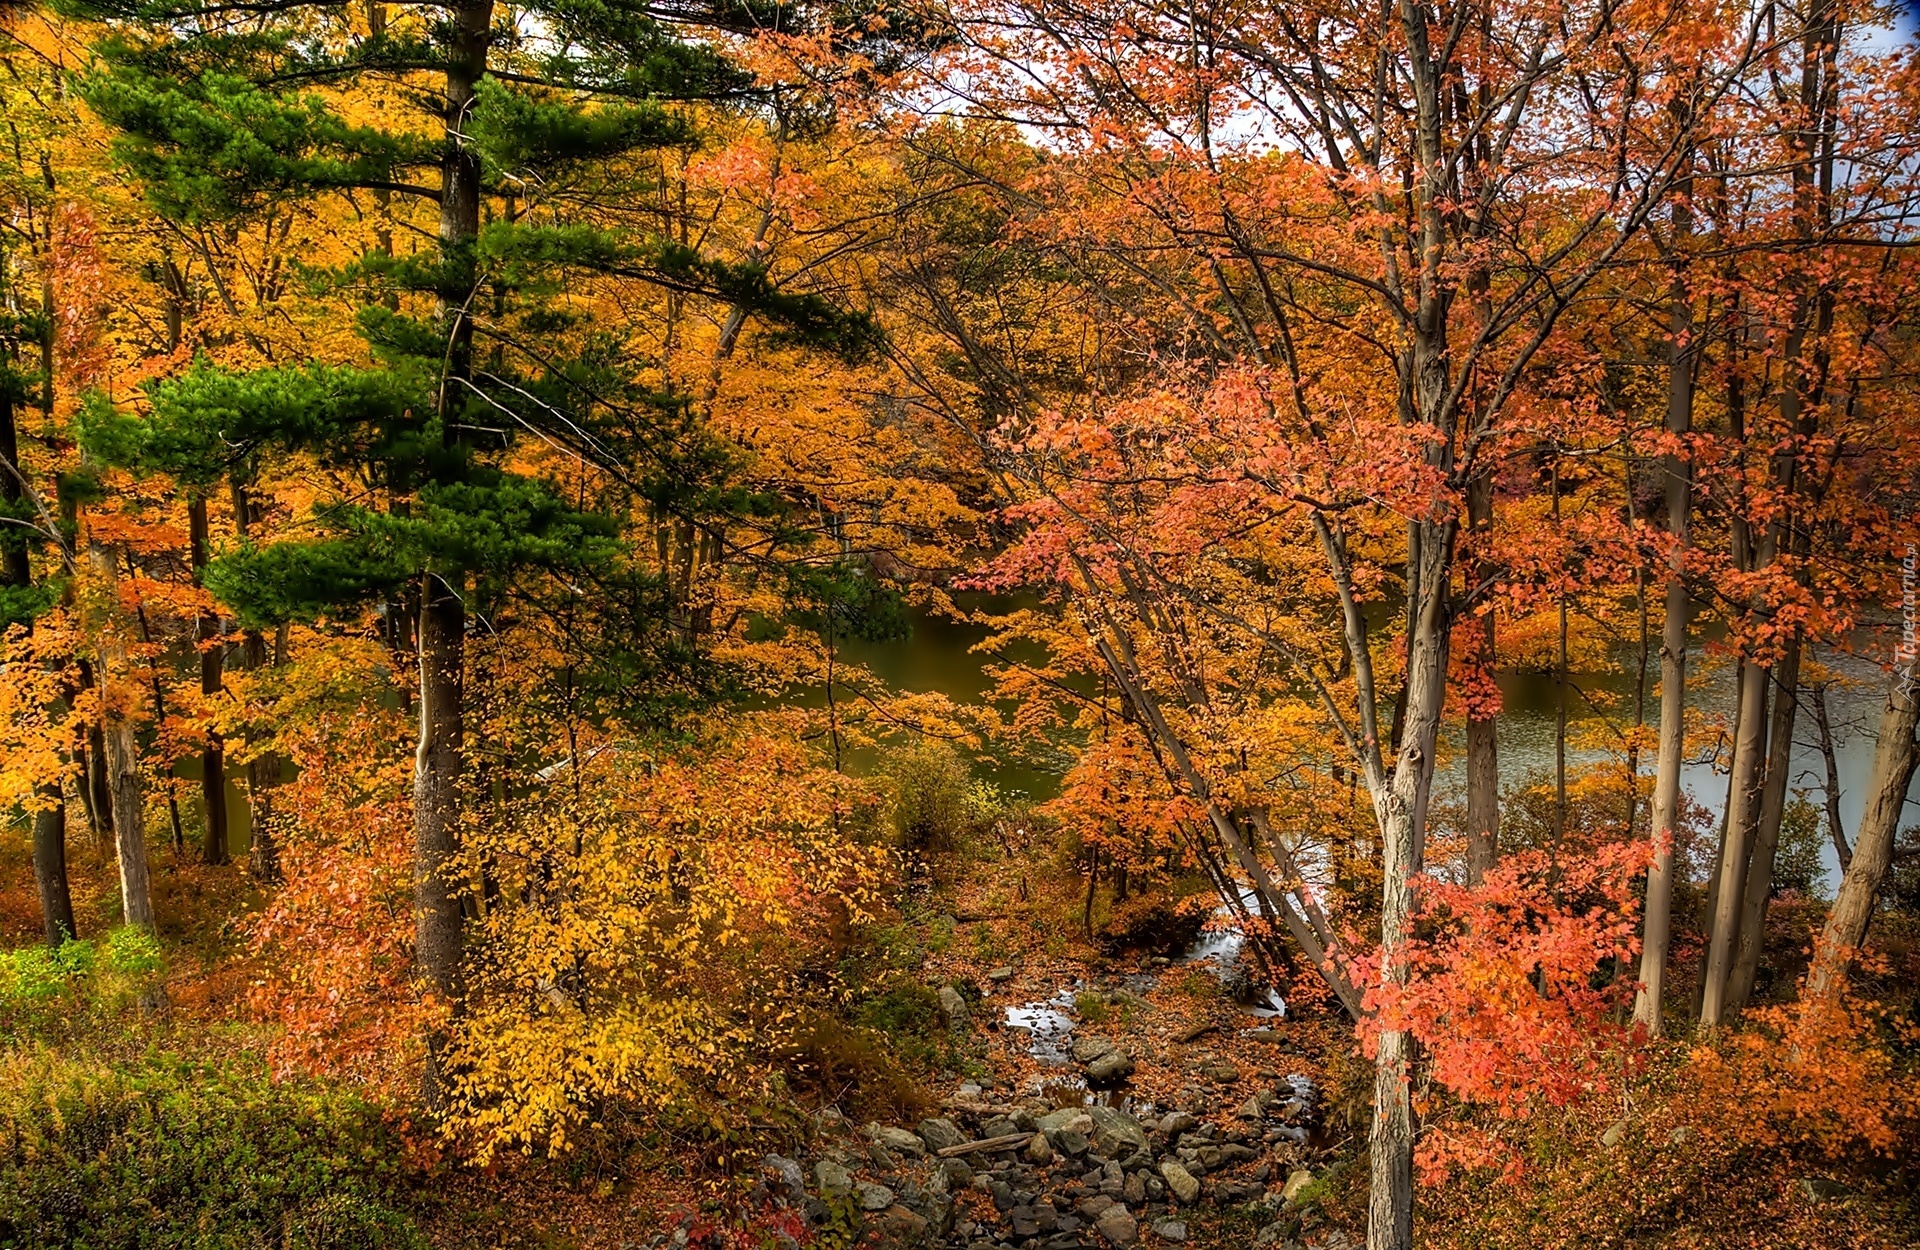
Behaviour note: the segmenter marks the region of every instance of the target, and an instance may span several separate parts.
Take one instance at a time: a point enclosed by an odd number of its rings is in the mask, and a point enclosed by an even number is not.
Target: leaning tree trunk
[[[1680,777],[1684,747],[1688,630],[1691,602],[1685,582],[1685,553],[1689,535],[1691,503],[1690,461],[1674,450],[1663,457],[1668,534],[1671,541],[1661,645],[1661,705],[1656,774],[1650,814],[1654,856],[1647,878],[1643,942],[1634,1018],[1651,1036],[1659,1036],[1663,1029],[1664,988],[1671,934],[1671,906],[1674,882],[1674,842],[1680,798]],[[1672,439],[1683,439],[1690,433],[1694,393],[1694,358],[1691,295],[1684,269],[1676,269],[1670,300],[1669,383],[1666,428]],[[1674,208],[1676,241],[1689,235],[1691,219],[1683,198]]]
[[[1915,731],[1920,719],[1912,657],[1908,656],[1895,675],[1880,722],[1872,775],[1867,788],[1867,801],[1850,860],[1818,941],[1805,992],[1809,999],[1822,1000],[1839,995],[1852,959],[1864,941],[1877,898],[1891,864],[1895,842],[1917,762]]]

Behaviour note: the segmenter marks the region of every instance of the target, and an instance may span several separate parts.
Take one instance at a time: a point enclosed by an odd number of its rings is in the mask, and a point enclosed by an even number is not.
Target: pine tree
[[[482,0],[415,6],[284,0],[241,8],[155,0],[70,0],[69,9],[112,24],[83,97],[119,133],[114,154],[159,213],[182,224],[238,223],[295,200],[332,214],[368,213],[435,239],[416,255],[397,255],[388,226],[357,261],[305,276],[313,291],[361,292],[362,359],[231,371],[205,361],[152,389],[141,420],[94,410],[87,436],[100,455],[179,476],[190,490],[211,491],[223,477],[243,489],[264,461],[312,463],[334,487],[299,537],[247,542],[206,566],[204,583],[251,628],[371,604],[407,609],[418,666],[419,739],[415,785],[417,975],[426,994],[458,1010],[465,882],[458,832],[465,711],[464,640],[480,603],[538,606],[594,589],[602,628],[649,634],[659,601],[620,536],[636,515],[692,517],[757,505],[731,482],[733,460],[683,397],[654,395],[642,381],[642,350],[584,321],[574,295],[604,281],[642,282],[771,320],[796,339],[856,352],[872,337],[866,319],[775,288],[759,266],[710,260],[646,215],[653,155],[697,147],[701,109],[752,108],[764,102],[712,39],[686,38],[688,25],[723,31],[791,20],[778,10],[676,10],[677,29],[643,6],[599,0],[548,0],[508,10]],[[538,467],[543,447],[591,471],[591,491]],[[429,1038],[426,1104],[442,1105],[441,1038]]]

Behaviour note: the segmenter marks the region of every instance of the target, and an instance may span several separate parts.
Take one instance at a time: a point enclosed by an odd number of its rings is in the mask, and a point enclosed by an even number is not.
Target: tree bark
[[[1740,705],[1726,833],[1722,848],[1718,887],[1711,919],[1711,932],[1702,985],[1700,1029],[1706,1032],[1718,1027],[1725,1015],[1733,953],[1756,822],[1770,680],[1767,666],[1750,660],[1742,665]]]
[[[125,924],[152,931],[154,922],[145,832],[144,787],[140,772],[138,746],[133,726],[124,716],[109,713],[104,731],[112,797],[117,855]]]
[[[104,727],[97,716],[87,728],[87,749],[84,756],[87,771],[85,780],[86,792],[91,804],[91,813],[97,822],[94,831],[98,841],[103,845],[111,839],[115,831],[114,813]]]
[[[1404,958],[1415,909],[1413,878],[1423,870],[1422,830],[1425,824],[1445,686],[1449,623],[1445,607],[1448,579],[1446,571],[1453,539],[1447,526],[1424,524],[1422,537],[1424,594],[1409,646],[1407,710],[1401,748],[1387,788],[1375,794],[1376,815],[1382,836],[1381,970],[1383,983],[1404,987],[1410,974]],[[1412,1243],[1412,1158],[1414,1134],[1411,1101],[1412,1036],[1404,1032],[1382,1030],[1375,1062],[1374,1113],[1370,1135],[1369,1250],[1410,1250]]]
[[[1889,867],[1907,796],[1920,755],[1916,755],[1915,730],[1920,718],[1920,702],[1917,698],[1912,656],[1903,655],[1881,717],[1871,778],[1868,784],[1866,808],[1854,842],[1853,854],[1816,946],[1813,965],[1807,980],[1806,997],[1817,1001],[1839,996],[1849,965],[1863,942]]]
[[[415,782],[416,904],[417,920],[416,970],[424,989],[446,1011],[456,1010],[460,997],[460,968],[463,940],[463,886],[461,880],[458,795],[463,733],[462,683],[465,612],[458,590],[431,576],[423,579],[420,635],[419,741]],[[428,1109],[439,1112],[445,1105],[444,1029],[430,1033],[425,1092]]]
[[[421,613],[418,637],[420,728],[415,780],[416,972],[425,991],[449,1016],[460,1009],[463,931],[459,780],[462,764],[465,609],[464,578],[452,569],[442,575],[428,569],[421,578]],[[486,71],[492,1],[483,0],[454,7],[445,78],[445,141],[438,234],[449,283],[438,295],[438,313],[449,342],[437,401],[448,446],[458,445],[457,418],[467,399],[465,385],[471,376],[473,326],[466,309],[472,289],[472,246],[478,234],[481,184],[478,155],[460,137],[478,82]],[[422,1099],[430,1115],[442,1112],[447,1104],[446,1029],[430,1030]]]
[[[57,782],[38,787],[37,798],[41,805],[33,814],[33,861],[46,939],[49,946],[57,947],[65,941],[78,936],[71,899],[66,852],[66,820],[64,799]]]
[[[1751,995],[1764,947],[1767,906],[1772,892],[1774,863],[1786,805],[1796,721],[1800,662],[1803,643],[1801,630],[1796,628],[1775,670],[1774,704],[1770,729],[1771,739],[1751,858],[1741,910],[1726,1004],[1727,1012],[1743,1011]]]

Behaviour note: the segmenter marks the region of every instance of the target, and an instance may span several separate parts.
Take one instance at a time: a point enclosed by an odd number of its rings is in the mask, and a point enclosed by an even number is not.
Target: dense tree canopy
[[[0,785],[19,834],[0,846],[0,1038],[28,1096],[0,1112],[27,1152],[0,1165],[0,1242],[36,1246],[122,1226],[61,1188],[112,1169],[175,1228],[276,1245],[468,1243],[457,1207],[541,1203],[584,1244],[620,1244],[669,1220],[703,1244],[1205,1245],[1896,1244],[1914,1207],[1917,853],[1904,811],[1919,751],[1914,636],[1920,77],[1893,7],[1842,0],[1150,4],[1041,0],[867,4],[58,0],[6,14],[0,168]],[[285,1183],[194,1189],[194,1123],[250,1154],[224,1168]],[[74,1130],[105,1092],[141,1113]],[[305,1124],[312,1149],[269,1141],[276,1118]]]

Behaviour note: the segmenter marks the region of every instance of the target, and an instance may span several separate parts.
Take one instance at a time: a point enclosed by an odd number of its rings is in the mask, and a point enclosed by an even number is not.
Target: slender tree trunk
[[[1684,741],[1688,632],[1691,604],[1685,581],[1685,555],[1690,527],[1691,500],[1690,461],[1671,451],[1662,458],[1668,533],[1671,543],[1661,643],[1661,701],[1657,764],[1651,811],[1651,834],[1655,848],[1646,886],[1644,933],[1634,1019],[1653,1037],[1663,1032],[1665,979],[1671,936],[1671,905],[1675,878],[1674,853]],[[1668,435],[1680,440],[1690,434],[1694,394],[1694,355],[1691,295],[1684,268],[1676,268],[1670,296],[1669,382],[1666,427]],[[1676,242],[1690,235],[1691,215],[1682,200],[1675,207]]]
[[[1449,622],[1446,606],[1453,535],[1448,526],[1423,524],[1421,582],[1424,588],[1409,639],[1406,712],[1401,746],[1387,787],[1375,795],[1376,818],[1381,834],[1382,865],[1381,974],[1384,983],[1404,987],[1410,974],[1405,959],[1416,904],[1413,880],[1423,869],[1423,839],[1446,682]],[[1404,1031],[1382,1030],[1375,1062],[1374,1111],[1370,1135],[1369,1250],[1410,1250],[1412,1243],[1412,1161],[1414,1130],[1410,1091],[1415,1040]]]
[[[1737,727],[1727,827],[1722,849],[1718,888],[1714,903],[1701,1000],[1700,1027],[1704,1032],[1718,1027],[1726,1013],[1728,984],[1757,816],[1769,692],[1769,669],[1761,663],[1750,661],[1742,665],[1739,723]]]
[[[1775,679],[1768,759],[1736,939],[1734,959],[1725,1006],[1730,1014],[1743,1010],[1750,998],[1764,949],[1767,908],[1773,885],[1773,868],[1788,795],[1797,707],[1802,631],[1796,629],[1774,671]]]
[[[415,782],[416,895],[417,928],[416,969],[425,989],[449,1012],[459,1004],[463,927],[458,795],[463,739],[462,691],[465,612],[458,590],[431,576],[423,579],[420,637],[419,743]],[[429,1110],[442,1110],[445,1101],[444,1030],[430,1034],[426,1093]]]
[[[1556,866],[1563,847],[1568,816],[1566,748],[1567,744],[1569,672],[1568,667],[1568,614],[1565,590],[1556,595],[1557,627],[1555,660],[1556,668],[1555,799],[1551,857]],[[1551,509],[1557,529],[1561,519],[1561,484],[1557,454],[1553,469]]]
[[[132,724],[121,715],[109,713],[105,733],[124,919],[127,924],[149,930],[154,927],[150,878],[145,833],[144,792],[136,737]]]
[[[229,858],[229,831],[225,789],[224,741],[216,730],[209,726],[201,756],[202,769],[201,788],[204,839],[202,849],[202,860],[209,865],[225,864]],[[222,691],[225,646],[220,640],[219,618],[213,611],[202,611],[196,619],[196,638],[199,654],[200,678],[202,696],[216,696]],[[208,557],[208,519],[206,498],[196,495],[189,500],[191,571],[196,585],[201,584]]]
[[[1864,942],[1874,908],[1892,860],[1894,845],[1917,762],[1915,731],[1920,718],[1920,699],[1916,699],[1914,657],[1907,653],[1896,671],[1880,721],[1872,774],[1868,784],[1866,807],[1854,842],[1853,853],[1819,939],[1807,982],[1806,997],[1817,1001],[1839,996],[1852,958]]]
[[[87,747],[85,759],[87,769],[86,792],[91,800],[92,814],[98,822],[95,828],[96,837],[103,845],[111,839],[115,831],[115,820],[104,726],[100,718],[96,716],[87,728]],[[98,684],[96,674],[87,684]]]
[[[1496,715],[1477,706],[1468,708],[1466,726],[1467,778],[1467,876],[1470,884],[1478,885],[1499,858],[1499,771]],[[1492,540],[1493,508],[1492,474],[1483,472],[1469,483],[1467,491],[1468,519],[1475,559],[1466,571],[1470,594],[1487,580],[1488,564],[1483,553]],[[1478,641],[1480,659],[1491,681],[1496,664],[1495,618],[1490,606],[1476,620],[1482,635]]]
[[[1842,792],[1839,777],[1837,754],[1827,701],[1827,684],[1823,682],[1813,686],[1813,705],[1824,767],[1824,794],[1829,838],[1835,850],[1837,861],[1843,873],[1851,866],[1852,851],[1842,822],[1840,804]]]

